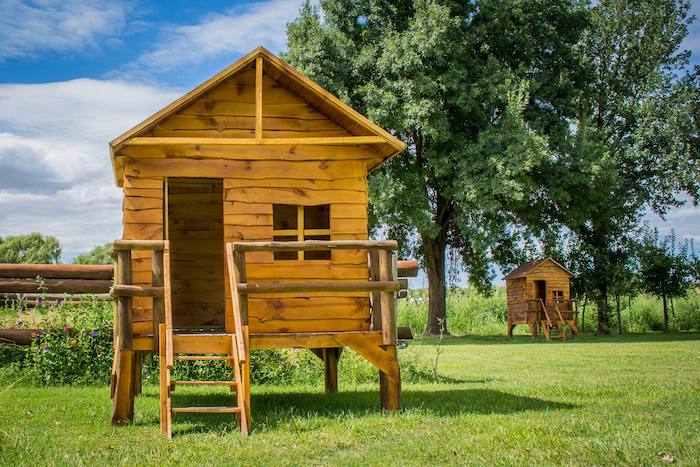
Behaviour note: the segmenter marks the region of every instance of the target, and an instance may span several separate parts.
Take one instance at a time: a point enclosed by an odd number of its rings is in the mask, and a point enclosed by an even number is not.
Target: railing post
[[[164,293],[162,297],[154,297],[153,300],[152,314],[153,337],[153,348],[154,352],[158,352],[160,347],[159,344],[159,332],[160,324],[164,322]],[[164,283],[163,268],[163,252],[159,250],[152,251],[152,287],[163,287]]]
[[[397,338],[395,300],[395,296],[393,291],[381,292],[381,310],[382,336],[384,345],[395,345]],[[387,249],[383,249],[379,251],[379,273],[381,281],[395,281],[393,262],[393,252]]]
[[[381,315],[381,292],[371,292],[371,330],[380,330],[382,326]],[[379,251],[375,249],[369,251],[370,271],[370,279],[373,281],[380,281],[379,266]]]
[[[118,346],[119,350],[131,350],[133,346],[132,300],[132,298],[127,296],[120,296],[117,300]],[[131,250],[117,251],[118,274],[116,279],[117,285],[130,285],[132,280]]]
[[[244,252],[238,252],[234,250],[233,252],[234,258],[233,257],[234,274],[236,279],[236,283],[238,284],[247,282],[247,276]],[[239,294],[239,307],[241,319],[241,326],[248,326],[248,294]]]

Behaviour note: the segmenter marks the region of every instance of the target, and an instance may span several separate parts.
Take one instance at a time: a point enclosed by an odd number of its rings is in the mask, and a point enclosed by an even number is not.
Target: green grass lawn
[[[386,416],[378,412],[377,386],[343,387],[338,395],[324,396],[321,387],[252,387],[254,431],[249,438],[242,438],[227,415],[181,415],[175,423],[175,438],[170,442],[159,435],[157,386],[147,386],[137,401],[133,425],[116,429],[109,424],[111,407],[107,387],[30,388],[0,375],[0,465],[37,464],[285,464],[289,465],[356,464],[394,465],[407,464],[608,464],[662,464],[661,452],[671,454],[680,465],[700,465],[700,334],[650,335],[603,338],[587,337],[549,344],[521,336],[511,341],[501,337],[457,338],[444,341],[439,362],[441,372],[456,382],[448,384],[404,384],[401,413]],[[226,392],[177,391],[175,403],[222,403]],[[435,355],[434,341],[415,341],[427,358]]]

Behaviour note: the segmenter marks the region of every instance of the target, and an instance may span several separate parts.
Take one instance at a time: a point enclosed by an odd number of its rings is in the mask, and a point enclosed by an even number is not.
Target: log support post
[[[388,358],[388,364],[392,369],[393,377],[381,370],[379,374],[380,380],[380,401],[381,409],[385,411],[397,411],[400,407],[400,374],[396,351],[397,334],[395,293],[391,291],[385,291],[380,294],[382,340],[384,344],[382,348]],[[390,250],[378,250],[378,257],[379,263],[378,272],[380,281],[397,281],[397,268],[394,253]]]
[[[117,301],[116,314],[117,346],[115,354],[114,375],[114,385],[112,420],[112,425],[121,425],[133,421],[134,399],[137,389],[137,372],[140,368],[140,362],[137,363],[137,356],[133,348],[132,302],[132,298],[128,296],[118,296]],[[115,285],[130,285],[132,277],[131,268],[131,250],[119,250],[117,254],[117,269],[115,277]]]
[[[338,362],[342,348],[325,348],[322,352],[324,363],[325,393],[328,394],[333,394],[338,392]]]
[[[152,320],[153,332],[153,351],[155,355],[158,351],[159,347],[159,327],[161,323],[164,323],[164,308],[165,308],[163,296],[153,298]],[[152,252],[152,287],[164,287],[163,255],[163,251],[157,250]]]
[[[380,406],[383,411],[398,411],[400,408],[400,401],[401,387],[399,367],[396,357],[396,345],[391,345],[387,346],[382,346],[386,353],[390,355],[391,359],[388,363],[395,368],[395,377],[393,378],[386,373],[380,370],[379,374],[380,380]]]

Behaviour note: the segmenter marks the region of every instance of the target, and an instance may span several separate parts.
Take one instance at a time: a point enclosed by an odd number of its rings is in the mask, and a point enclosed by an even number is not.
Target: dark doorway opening
[[[224,328],[225,316],[224,240],[223,191],[223,181],[219,179],[179,178],[169,178],[167,186],[168,218],[167,236],[170,242],[171,260],[171,275],[173,326],[180,329],[220,330]]]

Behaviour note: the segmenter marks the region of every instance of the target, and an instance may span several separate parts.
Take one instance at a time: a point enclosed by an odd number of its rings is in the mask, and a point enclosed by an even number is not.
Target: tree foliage
[[[39,264],[56,263],[60,262],[61,254],[61,247],[58,239],[52,236],[45,236],[39,233],[32,233],[27,235],[9,236],[0,239],[0,263],[32,263]]]
[[[687,72],[689,53],[679,49],[687,33],[689,4],[685,1],[669,0],[631,2],[623,0],[605,0],[596,3],[592,10],[592,22],[581,43],[590,69],[589,85],[579,101],[580,109],[568,147],[557,158],[549,160],[540,173],[539,183],[546,188],[547,196],[533,200],[532,221],[543,220],[549,224],[562,226],[575,235],[580,251],[590,266],[588,280],[598,305],[598,333],[607,333],[609,327],[608,296],[620,282],[643,216],[650,209],[663,216],[670,208],[681,204],[676,195],[684,191],[697,201],[700,176],[698,157],[698,110],[700,103],[699,71]]]
[[[544,161],[555,158],[577,110],[577,102],[585,77],[578,45],[589,15],[585,6],[574,1],[483,0],[476,2],[437,0],[409,0],[391,3],[377,0],[321,0],[319,11],[306,2],[297,19],[288,26],[288,61],[384,127],[389,128],[410,145],[408,151],[385,164],[370,177],[371,219],[388,227],[388,234],[403,241],[403,247],[419,254],[428,273],[430,298],[427,333],[436,334],[445,318],[446,252],[448,248],[460,254],[472,285],[488,290],[493,275],[489,253],[504,261],[512,260],[517,209],[524,210],[537,191],[533,174]]]
[[[643,290],[662,299],[663,309],[663,328],[665,332],[669,330],[668,300],[684,296],[691,287],[697,284],[694,280],[694,274],[697,263],[697,259],[688,241],[679,244],[674,233],[660,239],[658,229],[645,232],[638,246],[638,272]]]
[[[113,264],[113,260],[109,253],[112,245],[112,243],[110,242],[100,246],[97,246],[87,253],[74,258],[73,262],[76,264],[109,265]]]

